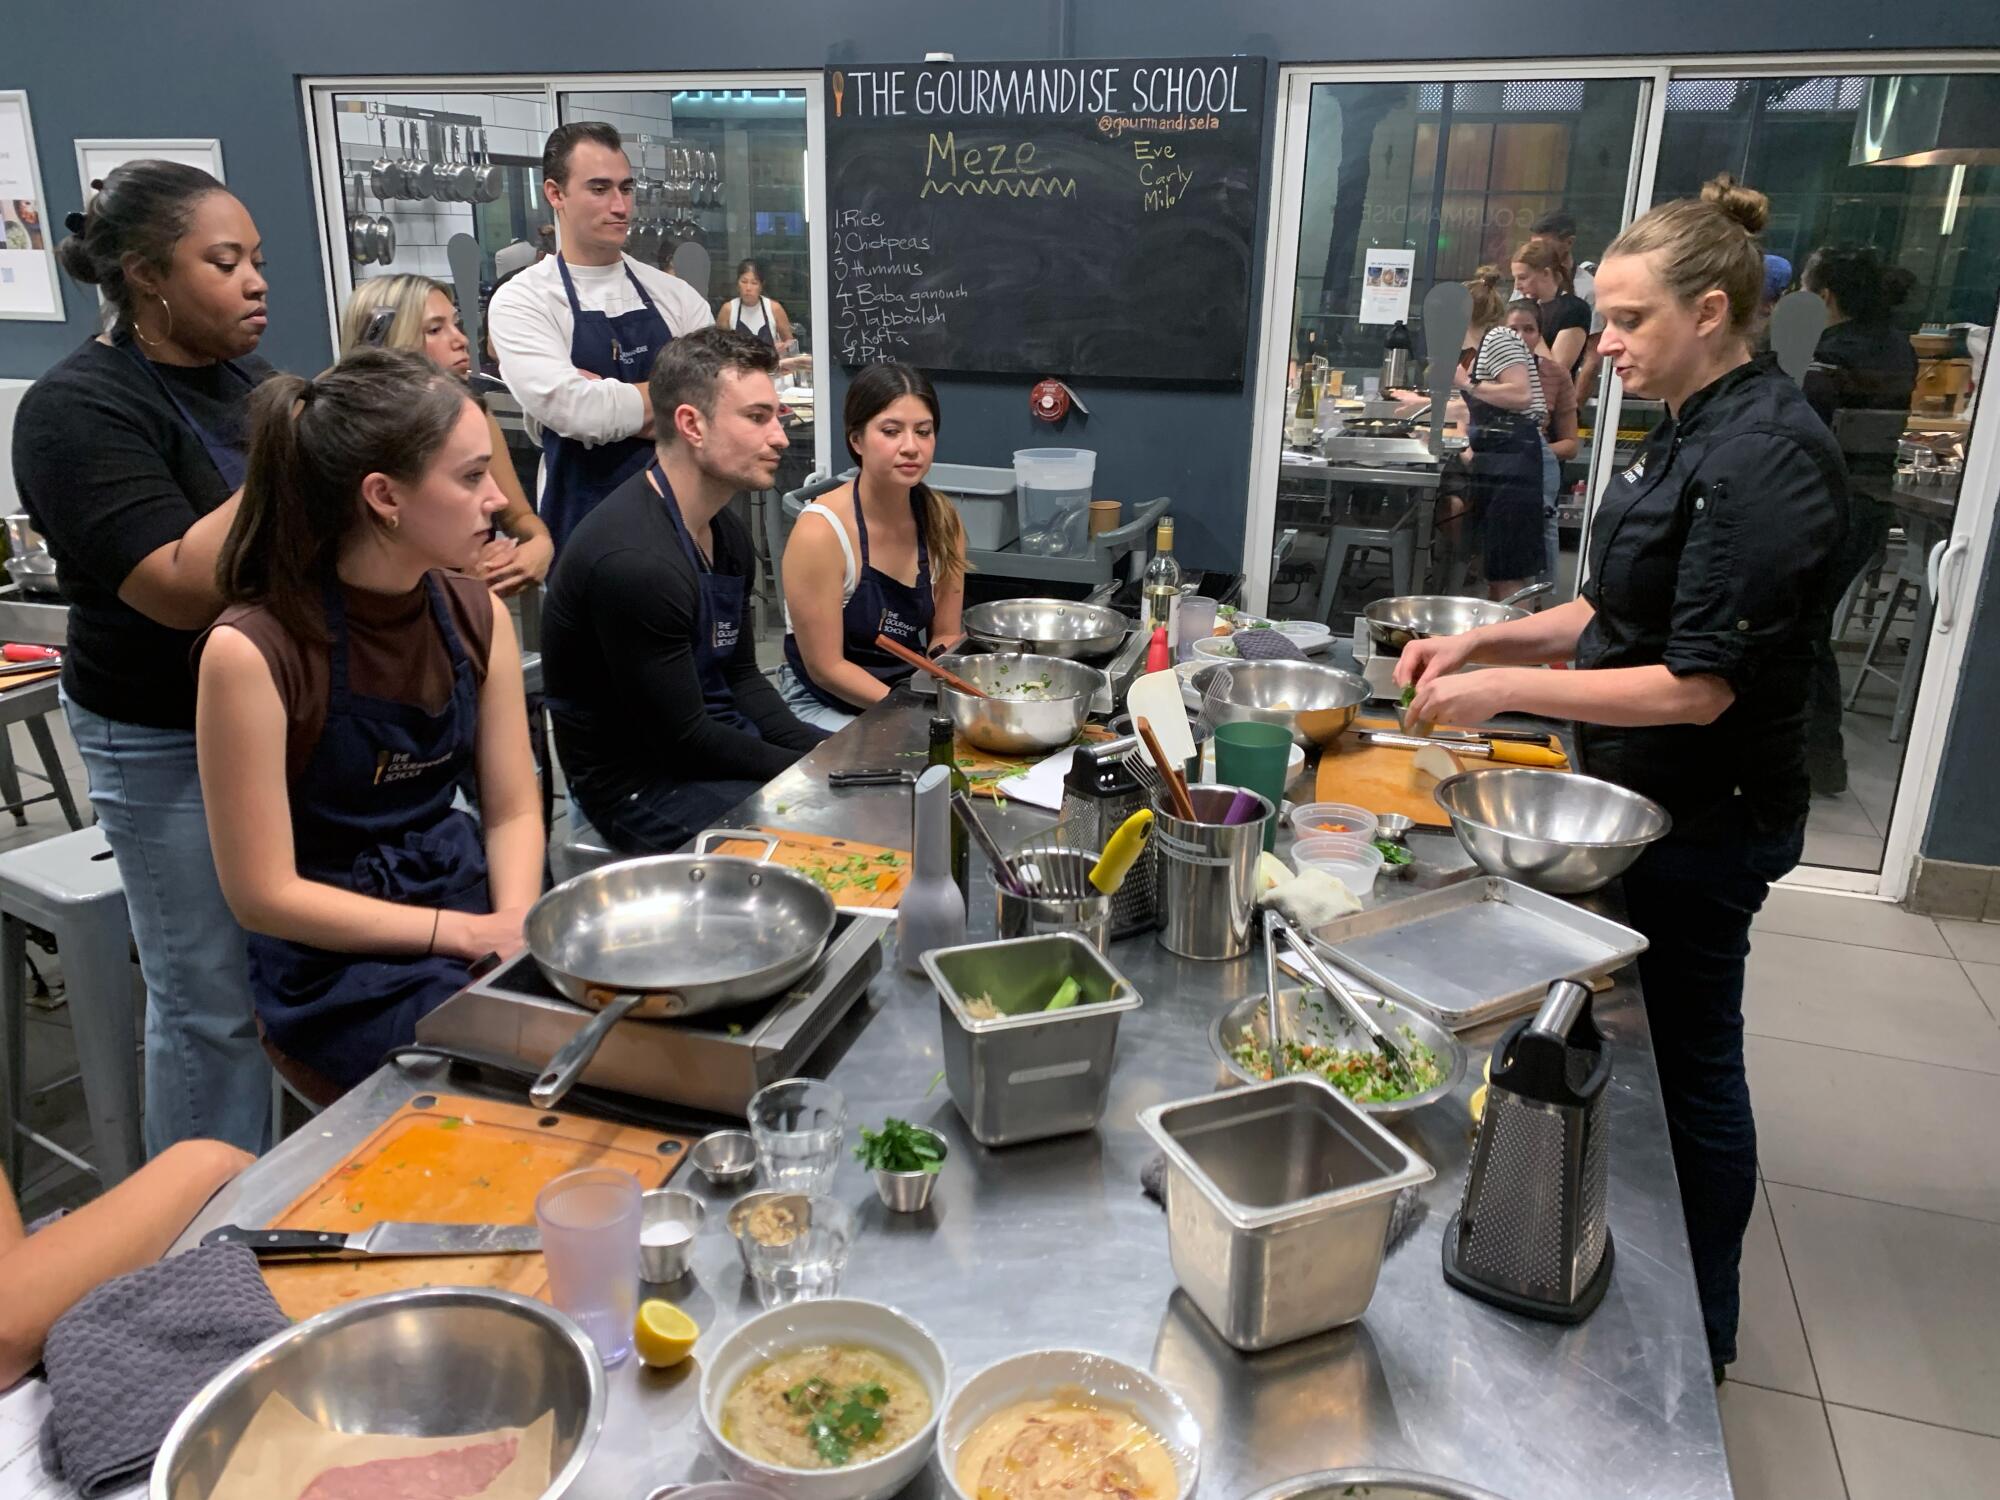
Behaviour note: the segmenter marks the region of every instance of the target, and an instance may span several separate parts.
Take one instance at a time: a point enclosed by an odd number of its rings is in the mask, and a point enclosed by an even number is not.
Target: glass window
[[[1312,87],[1292,324],[1293,354],[1275,536],[1296,530],[1299,542],[1272,579],[1272,612],[1328,619],[1339,627],[1370,599],[1393,593],[1484,591],[1476,516],[1464,505],[1462,465],[1431,460],[1423,430],[1399,442],[1366,429],[1398,412],[1379,390],[1393,320],[1380,319],[1385,270],[1377,251],[1408,255],[1409,387],[1422,387],[1431,340],[1421,318],[1425,295],[1436,283],[1469,279],[1485,264],[1499,268],[1502,295],[1512,294],[1512,256],[1544,214],[1567,210],[1578,227],[1572,259],[1591,263],[1625,220],[1635,126],[1646,85],[1639,79],[1328,83]],[[1589,471],[1592,446],[1583,433],[1573,454],[1558,453],[1535,486],[1550,506],[1560,504],[1557,555],[1550,570],[1562,597],[1574,589],[1579,508],[1570,493]],[[1437,330],[1442,357],[1457,359],[1465,329]]]
[[[1802,288],[1826,304],[1806,389],[1839,438],[1850,469],[1849,546],[1840,559],[1840,598],[1816,677],[1810,742],[1815,791],[1804,854],[1809,864],[1879,870],[1929,633],[1930,605],[1924,574],[1931,549],[1950,533],[1957,492],[1955,477],[1971,429],[1971,382],[2000,288],[2000,166],[1973,163],[1922,165],[1868,162],[1864,147],[1870,104],[1917,80],[1860,75],[1680,79],[1669,86],[1655,201],[1690,195],[1723,170],[1769,196],[1772,214],[1764,236],[1774,291]],[[1620,417],[1620,446],[1643,436],[1658,409],[1627,399]],[[1955,88],[1981,81],[1963,74],[1922,80],[1928,88]]]

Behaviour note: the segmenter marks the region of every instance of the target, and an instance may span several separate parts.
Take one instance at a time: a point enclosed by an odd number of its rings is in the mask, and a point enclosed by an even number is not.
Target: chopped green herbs
[[[944,1161],[940,1143],[933,1132],[890,1116],[879,1131],[861,1129],[861,1142],[855,1149],[856,1158],[872,1170],[937,1174]]]

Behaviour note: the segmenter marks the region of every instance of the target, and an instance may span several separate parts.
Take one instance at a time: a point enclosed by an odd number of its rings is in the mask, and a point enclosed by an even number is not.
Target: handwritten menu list
[[[832,325],[838,357],[850,366],[893,359],[931,369],[1205,381],[1241,380],[1247,355],[1251,255],[1264,131],[1264,63],[1240,58],[1162,62],[853,67],[827,70]]]

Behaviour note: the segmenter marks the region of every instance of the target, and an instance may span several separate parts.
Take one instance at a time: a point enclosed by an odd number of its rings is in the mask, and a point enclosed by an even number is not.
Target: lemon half
[[[700,1334],[699,1324],[671,1303],[658,1299],[648,1299],[639,1305],[635,1327],[635,1348],[642,1361],[649,1366],[666,1367],[676,1365],[688,1357]]]

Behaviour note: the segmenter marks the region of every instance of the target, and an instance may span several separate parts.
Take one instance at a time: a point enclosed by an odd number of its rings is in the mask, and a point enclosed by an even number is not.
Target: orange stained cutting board
[[[909,852],[852,840],[760,825],[758,830],[780,841],[769,862],[802,872],[828,888],[837,905],[894,910],[910,877],[911,857]],[[747,840],[728,840],[716,845],[712,852],[760,859],[764,845]]]
[[[662,1185],[684,1159],[691,1138],[492,1101],[445,1095],[425,1095],[404,1105],[346,1158],[273,1220],[272,1227],[356,1232],[381,1221],[533,1224],[535,1195],[552,1178],[581,1167],[616,1167],[631,1172],[647,1190]],[[540,1253],[480,1256],[276,1263],[263,1267],[264,1276],[285,1314],[300,1320],[361,1297],[426,1285],[473,1285],[541,1297],[546,1293],[546,1273]]]
[[[1449,828],[1449,819],[1433,798],[1437,780],[1414,771],[1414,750],[1368,744],[1348,732],[1321,753],[1313,792],[1316,800],[1348,803],[1377,813],[1390,812],[1405,814],[1422,826]],[[1357,720],[1352,728],[1397,731],[1395,721]],[[1492,764],[1483,758],[1460,757],[1468,769]],[[1561,751],[1561,743],[1552,737],[1551,748]]]

